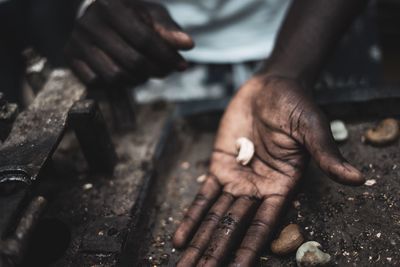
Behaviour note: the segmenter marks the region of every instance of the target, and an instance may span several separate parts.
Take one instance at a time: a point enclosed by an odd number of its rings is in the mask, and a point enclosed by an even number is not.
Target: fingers
[[[84,83],[89,85],[94,84],[97,78],[97,76],[93,70],[84,62],[78,59],[72,59],[70,64],[72,69],[74,72]]]
[[[230,207],[234,200],[234,196],[228,193],[223,193],[212,207],[200,226],[197,231],[192,241],[188,247],[182,255],[177,265],[178,267],[182,267],[191,266],[195,265],[203,253],[207,246],[220,220],[225,213],[228,208]]]
[[[136,17],[139,18],[140,16],[134,13],[133,9],[126,8],[118,1],[99,0],[95,3],[99,3],[99,9],[118,33],[131,45],[140,51],[147,57],[151,58],[165,64],[174,66],[176,69],[180,70],[186,67],[186,61],[153,30],[149,26],[139,19],[132,19]]]
[[[154,27],[155,27],[156,32],[158,32],[162,38],[168,42],[173,48],[180,50],[188,50],[192,49],[195,45],[193,39],[186,33],[180,30],[173,30],[165,28],[165,25],[161,24],[155,23]]]
[[[148,11],[147,13],[149,17],[148,19],[144,18],[155,30],[158,34],[174,48],[180,50],[188,50],[194,48],[194,43],[192,38],[186,33],[182,29],[172,18],[167,9],[161,5],[156,3],[149,2],[145,2],[141,4],[146,7]]]
[[[233,249],[235,244],[241,236],[241,232],[243,231],[249,220],[253,215],[259,202],[256,199],[247,197],[239,197],[229,209],[219,223],[216,230],[213,235],[207,249],[199,261],[198,266],[222,266],[228,253]]]
[[[347,162],[341,154],[334,140],[327,121],[323,117],[315,122],[311,128],[309,127],[305,136],[306,142],[305,144],[308,150],[319,166],[328,176],[337,182],[348,185],[362,185],[365,181],[361,172]]]
[[[194,42],[192,38],[186,33],[182,29],[171,17],[167,10],[163,9],[161,11],[156,13],[150,12],[151,18],[152,16],[153,26],[156,32],[174,48],[180,50],[191,50],[194,46]]]
[[[195,199],[191,205],[181,223],[175,233],[173,239],[173,245],[178,248],[185,246],[187,242],[192,236],[203,218],[212,205],[215,201],[220,193],[221,187],[215,178],[211,176],[209,176],[201,188]]]
[[[71,37],[72,43],[71,41],[69,50],[74,51],[79,54],[74,55],[74,56],[82,59],[91,69],[100,74],[100,76],[104,78],[104,80],[111,83],[117,80],[122,76],[123,70],[106,54],[98,48],[90,44],[90,43],[81,33],[75,32]]]
[[[122,66],[125,70],[129,72],[132,79],[147,78],[151,75],[154,76],[159,76],[163,73],[171,72],[171,69],[161,69],[158,64],[149,59],[146,58],[140,53],[134,49],[128,44],[114,31],[106,25],[102,25],[97,27],[94,25],[90,25],[90,22],[80,24],[84,31],[90,35],[90,36],[98,46],[114,60]]]
[[[281,211],[285,201],[285,197],[281,195],[272,195],[264,200],[258,209],[256,214],[243,240],[242,241],[240,246],[236,253],[234,260],[229,266],[254,266],[258,254],[260,250],[264,248],[268,240],[268,238],[279,217]]]

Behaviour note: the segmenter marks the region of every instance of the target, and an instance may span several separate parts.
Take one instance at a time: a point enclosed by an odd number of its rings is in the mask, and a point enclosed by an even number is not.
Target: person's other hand
[[[141,1],[125,0],[98,0],[88,8],[83,16],[77,20],[76,25],[65,48],[66,57],[75,73],[86,83],[90,84],[96,81],[100,81],[108,83],[124,82],[139,83],[150,77],[161,77],[175,70],[184,70],[188,64],[177,51],[191,49],[194,45],[193,41],[189,35],[183,32],[181,28],[174,22],[165,8],[158,4]]]
[[[258,254],[264,247],[283,207],[302,175],[310,154],[324,172],[337,182],[350,185],[361,185],[364,181],[361,173],[347,162],[341,155],[332,137],[328,122],[305,89],[297,81],[276,77],[255,76],[242,87],[229,105],[221,121],[210,163],[209,175],[174,235],[173,245],[182,249],[195,234],[179,261],[177,266],[222,266],[229,263],[233,266],[253,266]],[[248,166],[241,166],[236,161],[235,141],[240,137],[247,137],[255,144],[255,154]],[[235,250],[235,256],[231,262],[225,258]]]

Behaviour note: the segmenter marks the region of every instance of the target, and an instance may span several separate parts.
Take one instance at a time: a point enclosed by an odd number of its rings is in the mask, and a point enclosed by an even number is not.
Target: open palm
[[[251,266],[260,250],[264,247],[284,205],[301,177],[311,154],[322,170],[335,180],[342,183],[355,185],[364,183],[361,173],[344,160],[337,148],[330,132],[328,123],[308,93],[296,81],[277,77],[255,76],[244,85],[230,103],[221,121],[211,158],[208,177],[195,199],[174,236],[174,246],[183,248],[194,234],[189,245],[178,262],[178,266],[220,266],[230,262],[225,259],[236,248],[235,258],[229,263],[234,266]],[[248,166],[243,166],[236,162],[235,140],[245,136],[255,144],[255,154]]]

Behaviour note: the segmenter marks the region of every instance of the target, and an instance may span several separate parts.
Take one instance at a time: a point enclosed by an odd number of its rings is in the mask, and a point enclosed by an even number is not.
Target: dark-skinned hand
[[[190,241],[177,265],[182,267],[195,266],[253,266],[259,252],[265,247],[282,209],[302,175],[310,155],[322,170],[337,182],[350,185],[359,185],[365,182],[360,172],[348,163],[341,155],[332,137],[328,122],[314,102],[309,92],[294,80],[277,77],[259,75],[252,78],[240,89],[227,108],[221,121],[210,163],[208,178],[203,185],[175,233],[173,239],[174,247],[183,248]],[[255,154],[249,165],[243,166],[236,162],[236,154],[235,141],[240,137],[247,137],[255,144]],[[235,254],[235,256],[227,260],[227,256]]]
[[[150,77],[162,77],[175,70],[184,70],[188,64],[177,51],[191,49],[194,45],[193,41],[190,36],[183,32],[170,16],[167,10],[159,4],[130,0],[98,0],[88,8],[83,16],[77,20],[76,25],[65,48],[66,57],[71,67],[81,80],[90,85],[97,81],[114,84],[119,82],[138,83],[144,81]]]

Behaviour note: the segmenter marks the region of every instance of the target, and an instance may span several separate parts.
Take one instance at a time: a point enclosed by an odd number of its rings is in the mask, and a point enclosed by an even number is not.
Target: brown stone
[[[301,233],[301,231],[300,227],[296,224],[290,224],[284,228],[279,235],[277,239],[274,240],[271,244],[271,250],[274,254],[281,255],[285,255],[294,252],[304,241],[304,239]]]
[[[398,138],[400,133],[399,124],[397,120],[395,119],[389,118],[382,121],[374,128],[367,130],[364,136],[366,141],[367,142],[373,145],[385,145],[393,142]]]

